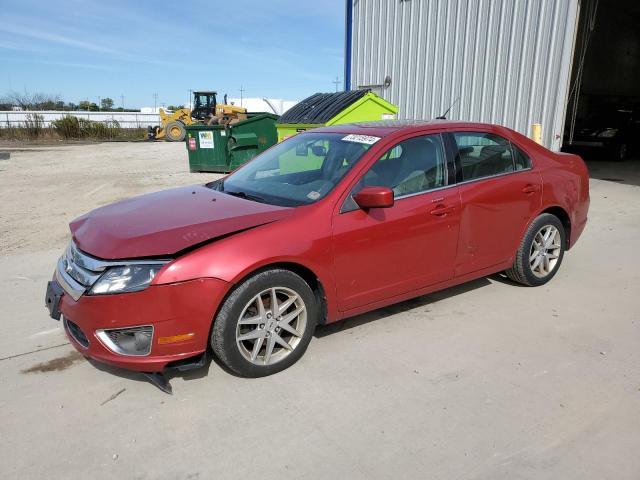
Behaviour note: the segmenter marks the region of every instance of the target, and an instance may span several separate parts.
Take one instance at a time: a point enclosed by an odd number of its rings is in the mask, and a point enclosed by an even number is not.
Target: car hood
[[[596,138],[601,139],[607,140],[613,137],[600,137],[599,135],[605,131],[605,130],[614,129],[616,130],[616,137],[619,130],[619,128],[615,127],[583,127],[578,129],[574,135],[575,138],[592,139]]]
[[[98,208],[72,221],[70,227],[75,242],[82,251],[101,259],[121,259],[169,256],[187,248],[224,236],[278,220],[291,215],[294,209],[260,203],[228,195],[199,185],[168,190],[136,197]]]

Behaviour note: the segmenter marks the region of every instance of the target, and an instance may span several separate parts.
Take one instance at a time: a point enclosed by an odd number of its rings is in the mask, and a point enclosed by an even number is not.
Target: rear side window
[[[510,142],[502,137],[491,133],[475,132],[459,132],[453,134],[459,153],[462,172],[462,180],[465,181],[498,175],[514,171],[514,161]]]
[[[514,159],[515,169],[518,170],[522,170],[531,168],[531,160],[529,156],[512,143],[512,150]]]

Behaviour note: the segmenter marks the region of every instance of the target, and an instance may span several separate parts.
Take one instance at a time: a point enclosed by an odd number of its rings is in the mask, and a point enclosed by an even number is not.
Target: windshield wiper
[[[224,193],[241,198],[261,203],[267,203],[265,199],[259,196],[245,193],[247,192],[240,191],[232,192],[234,191],[229,191],[225,190]]]
[[[216,191],[224,191],[224,183],[223,179],[219,179],[213,181],[206,184],[205,185],[206,187]]]

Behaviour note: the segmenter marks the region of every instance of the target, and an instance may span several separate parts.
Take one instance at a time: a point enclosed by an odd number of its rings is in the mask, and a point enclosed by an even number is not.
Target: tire
[[[167,123],[165,127],[165,140],[175,142],[184,141],[186,135],[186,131],[185,127],[183,123],[179,121],[172,121]]]
[[[257,273],[237,286],[224,302],[214,321],[210,341],[214,353],[221,362],[233,372],[240,376],[253,378],[271,375],[281,371],[294,364],[303,355],[311,340],[318,319],[318,306],[314,295],[308,284],[298,275],[288,270],[280,269],[271,269]],[[274,290],[279,304],[278,316],[274,316],[271,307],[271,300]],[[260,315],[259,297],[262,302],[262,315]],[[288,344],[290,348],[285,348],[278,339]],[[288,307],[284,304],[294,298]],[[289,316],[294,318],[286,323]],[[267,353],[271,346],[272,354]],[[244,323],[240,324],[242,318]]]
[[[623,142],[614,146],[612,150],[612,158],[614,161],[621,162],[625,161],[628,155],[628,148],[627,144]]]
[[[525,286],[538,286],[546,284],[555,276],[562,262],[566,245],[565,230],[561,221],[552,214],[545,213],[538,216],[530,225],[518,249],[513,266],[504,273],[512,280]],[[553,241],[541,239],[540,235],[544,236],[548,230]],[[550,248],[544,248],[546,244]],[[540,240],[546,242],[541,244]],[[555,228],[556,233],[552,234]]]

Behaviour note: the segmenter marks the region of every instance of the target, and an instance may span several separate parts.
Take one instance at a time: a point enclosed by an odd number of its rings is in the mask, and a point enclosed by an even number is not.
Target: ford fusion
[[[551,152],[516,132],[494,125],[445,121],[417,122],[388,121],[321,128],[297,135],[268,150],[226,177],[211,183],[153,193],[101,207],[70,222],[71,239],[48,285],[46,299],[51,316],[61,320],[72,345],[87,357],[119,367],[158,375],[166,369],[202,365],[205,352],[211,352],[231,371],[245,377],[267,376],[289,367],[304,354],[316,326],[328,323],[501,271],[514,281],[531,287],[545,284],[558,272],[565,252],[574,245],[585,227],[589,202],[587,169],[579,156]]]

